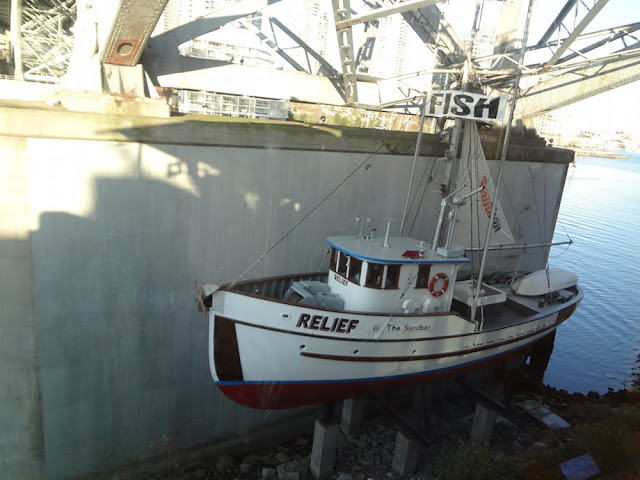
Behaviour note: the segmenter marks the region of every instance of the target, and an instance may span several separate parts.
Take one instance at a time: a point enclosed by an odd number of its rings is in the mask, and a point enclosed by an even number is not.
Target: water
[[[631,383],[632,369],[637,366],[640,343],[640,312],[637,299],[640,295],[640,154],[625,154],[631,156],[630,160],[578,157],[574,176],[567,179],[554,240],[566,240],[566,231],[575,242],[571,247],[557,246],[552,248],[549,261],[550,267],[562,267],[577,273],[581,287],[585,290],[584,299],[574,314],[558,330],[554,349],[544,379],[548,385],[574,392],[586,393],[592,390],[604,394],[609,387],[618,389]]]

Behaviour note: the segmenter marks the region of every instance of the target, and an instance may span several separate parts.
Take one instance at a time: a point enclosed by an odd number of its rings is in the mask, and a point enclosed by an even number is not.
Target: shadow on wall
[[[280,235],[297,214],[295,197],[288,203],[273,192],[284,188],[272,182],[287,182],[252,164],[256,159],[238,160],[230,149],[207,149],[203,147],[155,147],[131,144],[137,155],[126,158],[128,176],[92,175],[108,159],[97,150],[92,158],[85,142],[64,142],[64,148],[58,148],[58,141],[48,140],[52,156],[70,155],[86,159],[64,174],[93,178],[91,184],[79,187],[72,181],[67,185],[52,182],[40,204],[57,204],[59,199],[84,193],[73,188],[94,188],[94,208],[88,217],[40,210],[40,228],[31,235],[44,439],[48,475],[55,478],[86,473],[135,460],[154,452],[147,448],[168,436],[173,446],[186,446],[244,432],[258,424],[273,422],[289,414],[249,410],[231,403],[216,388],[209,373],[207,348],[208,322],[196,311],[193,281],[231,280],[262,253],[264,246]],[[300,238],[293,235],[278,256],[281,260]],[[46,175],[56,162],[50,157],[38,175]],[[325,247],[311,260],[320,263]],[[277,259],[260,268],[276,268]],[[299,266],[308,268],[308,259]]]

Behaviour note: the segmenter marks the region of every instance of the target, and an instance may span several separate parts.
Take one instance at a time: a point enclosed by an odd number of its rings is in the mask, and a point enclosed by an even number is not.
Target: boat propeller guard
[[[449,277],[444,273],[437,273],[432,279],[429,284],[429,290],[432,296],[437,297],[443,295],[446,291],[449,285]],[[441,287],[436,290],[436,284],[440,282],[438,281],[442,281]]]

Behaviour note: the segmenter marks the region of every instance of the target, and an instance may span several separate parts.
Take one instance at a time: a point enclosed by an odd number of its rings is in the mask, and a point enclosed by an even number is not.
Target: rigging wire
[[[572,242],[570,243],[568,243],[563,251],[556,255],[551,256],[550,251],[549,252],[548,258],[558,258],[565,254],[570,247]]]
[[[392,146],[388,146],[389,150],[393,151],[400,137],[402,131],[398,130],[391,134],[381,140],[379,145],[374,152],[371,153],[337,185],[328,193],[309,211],[284,234],[272,245],[263,253],[244,271],[230,284],[231,288],[281,243],[321,206],[338,190],[363,167],[366,172],[372,165],[376,155],[384,146],[389,144],[385,141],[390,137],[395,136],[395,141]],[[408,118],[403,126],[412,120],[415,115],[413,115]]]
[[[412,234],[413,230],[422,206],[424,203],[424,198],[427,192],[427,188],[431,183],[440,168],[439,159],[434,159],[431,165],[431,169],[427,178],[427,180],[423,188],[421,197],[415,212],[409,233]],[[423,173],[423,179],[427,169],[427,165],[425,163],[425,169]],[[436,166],[438,167],[435,172],[433,171]],[[415,196],[417,196],[418,190],[417,188],[416,191]],[[422,178],[420,182],[422,184]]]
[[[480,242],[480,215],[481,209],[479,205],[480,199],[477,195],[476,198],[470,198],[470,207],[471,211],[470,220],[472,223],[474,218],[476,219],[477,239],[477,245],[479,249],[481,247]],[[471,278],[474,279],[475,278],[474,274],[478,258],[478,256],[471,254]],[[470,241],[472,248],[474,244],[473,235],[473,225],[470,225],[471,238]],[[476,164],[476,169],[475,176],[476,180],[479,176],[479,171],[478,173],[479,166],[477,161]],[[475,216],[473,211],[474,203],[476,207]],[[481,144],[479,148],[482,148]],[[478,288],[482,288],[479,285]]]
[[[406,293],[413,282],[417,277],[418,272],[419,268],[417,264],[414,264],[408,276],[407,283],[405,287],[398,297],[395,307],[393,308],[384,324],[380,328],[374,335],[376,339],[377,338],[384,333],[385,329],[394,316],[394,312],[397,310],[401,300],[404,298]]]

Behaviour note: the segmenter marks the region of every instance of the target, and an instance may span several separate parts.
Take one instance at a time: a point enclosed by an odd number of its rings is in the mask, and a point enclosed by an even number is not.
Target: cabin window
[[[422,264],[418,266],[418,271],[416,279],[415,288],[428,288],[428,282],[430,270],[431,265],[427,264]]]
[[[337,268],[337,273],[341,274],[341,275],[346,277],[347,269],[347,265],[349,257],[343,252],[339,252],[339,256]]]
[[[387,265],[386,268],[387,271],[385,281],[385,288],[388,289],[398,288],[399,277],[400,271],[400,265]]]
[[[370,287],[375,287],[380,288],[382,284],[382,277],[384,265],[373,263],[368,263],[367,273],[365,286]]]
[[[360,284],[361,273],[362,265],[362,260],[352,257],[351,257],[349,261],[349,266],[348,279],[356,284]]]
[[[337,249],[332,247],[331,250],[330,269],[334,271],[337,271],[337,264],[339,252]]]

